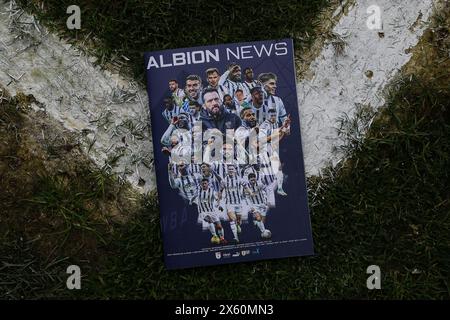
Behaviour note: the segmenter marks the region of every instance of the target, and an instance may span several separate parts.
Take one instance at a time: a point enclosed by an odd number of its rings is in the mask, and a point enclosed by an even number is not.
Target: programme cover
[[[170,269],[230,263],[313,254],[313,246],[302,153],[292,39],[284,39],[158,51],[145,54],[145,61],[150,109],[165,264]]]

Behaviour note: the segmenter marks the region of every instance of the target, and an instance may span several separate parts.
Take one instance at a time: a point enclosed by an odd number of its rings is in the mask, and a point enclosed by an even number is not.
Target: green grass
[[[126,61],[122,56],[128,57],[132,73],[138,78],[143,79],[144,64],[143,53],[147,51],[244,41],[265,40],[275,38],[294,37],[296,48],[306,48],[313,40],[317,23],[314,19],[323,8],[328,4],[329,0],[304,1],[281,1],[263,2],[254,0],[231,3],[227,1],[179,1],[175,2],[166,0],[151,1],[131,0],[124,1],[114,0],[102,1],[100,6],[97,2],[85,0],[81,1],[64,0],[36,1],[18,0],[20,4],[37,15],[40,20],[59,32],[70,41],[88,45],[100,59],[101,63],[113,61],[114,65],[123,65]],[[69,16],[66,12],[66,8],[74,4],[81,8],[81,30],[67,30],[66,21]],[[44,2],[43,11],[39,5]]]
[[[166,271],[163,266],[158,207],[154,197],[146,197],[141,210],[126,224],[114,224],[104,243],[98,242],[92,248],[103,259],[87,261],[69,254],[73,244],[64,244],[64,254],[54,257],[55,261],[69,257],[79,265],[84,275],[81,292],[64,291],[63,267],[70,263],[64,260],[53,265],[54,269],[45,267],[49,262],[40,262],[39,251],[19,247],[13,242],[7,245],[7,257],[13,257],[12,245],[20,254],[6,261],[17,263],[24,278],[14,285],[21,289],[14,297],[121,298],[210,298],[249,299],[270,298],[303,299],[331,298],[392,299],[448,299],[450,295],[449,281],[450,259],[450,200],[448,189],[450,158],[450,90],[443,90],[438,84],[414,77],[399,80],[383,112],[374,123],[364,143],[359,145],[349,160],[340,168],[331,171],[323,177],[308,180],[316,256],[174,271]],[[67,190],[59,184],[42,184],[31,199],[45,199],[38,210],[64,216],[59,207],[70,208],[80,205],[76,191],[87,192],[95,189],[85,189],[72,185]],[[366,268],[373,264],[379,265],[382,273],[382,291],[369,291],[366,287]],[[33,290],[25,291],[29,286],[30,278],[39,283],[31,282]],[[34,274],[25,266],[31,260]],[[86,209],[74,207],[73,211],[84,213]],[[66,199],[60,193],[76,193]],[[75,215],[68,218],[73,223],[79,220]],[[9,273],[9,282],[19,278]],[[5,274],[12,268],[2,270]]]
[[[346,152],[350,158],[340,167],[329,171],[322,177],[309,179],[308,183],[316,256],[174,271],[166,271],[163,266],[158,207],[154,196],[144,198],[140,209],[125,223],[93,219],[104,200],[114,200],[114,192],[96,192],[108,184],[103,172],[83,167],[75,168],[70,182],[61,182],[57,172],[48,172],[21,193],[0,194],[3,208],[7,205],[9,215],[20,218],[7,220],[1,214],[0,232],[0,296],[6,298],[37,298],[48,297],[71,298],[231,298],[284,298],[291,299],[344,298],[379,299],[448,299],[450,295],[450,196],[448,187],[450,160],[450,93],[447,64],[437,66],[433,61],[442,60],[425,53],[429,65],[419,63],[425,68],[399,79],[393,87],[384,111],[376,119],[364,142],[360,141],[354,123],[343,120],[342,133],[350,143]],[[250,9],[219,5],[212,15],[203,14],[211,11],[211,2],[171,4],[130,1],[108,1],[99,6],[91,1],[81,6],[83,31],[79,33],[64,31],[67,2],[45,1],[45,13],[39,11],[43,21],[52,24],[72,39],[81,41],[90,30],[98,40],[98,54],[106,59],[123,54],[130,58],[137,77],[141,76],[142,51],[149,50],[225,42],[296,36],[298,46],[303,44],[297,36],[312,31],[313,17],[326,1],[293,3],[284,1]],[[7,104],[9,112],[2,114],[0,126],[2,137],[8,136],[10,149],[3,152],[0,163],[16,169],[27,163],[20,152],[14,153],[23,143],[15,140],[23,125],[16,110]],[[82,290],[78,292],[65,290],[65,267],[71,263],[79,264],[83,273]],[[383,290],[369,291],[366,287],[366,268],[373,264],[380,265]],[[65,229],[73,225],[75,233],[64,243],[52,235]],[[251,33],[238,23],[228,23],[231,18],[238,22],[247,17],[255,28]],[[362,107],[359,114],[362,122],[370,115],[370,109]],[[7,186],[20,185],[20,179],[0,180]],[[205,17],[202,23],[190,23],[190,32],[186,32],[187,21],[199,21],[200,15]],[[433,44],[437,41],[430,33],[425,39]],[[40,214],[52,214],[52,219],[39,219]],[[276,19],[267,25],[263,18],[271,16]],[[35,238],[40,232],[48,242]],[[53,230],[53,219],[61,223]],[[27,7],[36,11],[35,1]],[[17,198],[26,200],[16,204]]]
[[[402,79],[390,98],[386,109],[374,124],[366,140],[338,172],[332,171],[321,179],[310,179],[309,184],[316,257],[297,258],[168,272],[163,267],[158,213],[156,204],[152,203],[119,233],[112,250],[116,253],[89,282],[86,294],[93,297],[140,298],[230,298],[283,298],[292,299],[343,298],[412,299],[449,298],[450,242],[450,199],[448,189],[450,158],[450,90],[437,89],[433,83],[424,83],[422,78]],[[366,287],[366,268],[373,264],[379,265],[382,273],[382,291],[369,291]]]
[[[129,194],[127,187],[118,185],[114,177],[103,170],[96,169],[92,163],[81,153],[72,136],[47,116],[33,114],[29,114],[29,104],[36,100],[19,92],[15,97],[10,97],[4,88],[0,86],[2,97],[0,104],[0,258],[0,298],[16,299],[21,298],[65,297],[70,295],[65,285],[65,270],[69,264],[84,264],[84,273],[102,265],[105,245],[111,241],[115,223],[119,220],[126,220],[138,206]]]

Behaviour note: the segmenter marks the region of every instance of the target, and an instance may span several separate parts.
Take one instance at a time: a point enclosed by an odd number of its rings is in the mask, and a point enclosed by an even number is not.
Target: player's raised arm
[[[281,130],[282,131],[284,135],[290,135],[290,125],[291,123],[290,114],[289,114],[284,121],[282,125]]]
[[[173,119],[172,122],[169,126],[164,133],[161,138],[161,144],[167,147],[170,146],[171,146],[170,138],[171,138],[173,132],[176,128],[174,121]]]
[[[267,142],[273,142],[271,141],[279,142],[286,134],[286,132],[280,128],[276,128],[278,129],[274,129],[271,135],[267,136]]]
[[[231,70],[228,70],[224,72],[220,77],[218,83],[218,85],[222,86],[226,81],[228,78],[230,71]]]

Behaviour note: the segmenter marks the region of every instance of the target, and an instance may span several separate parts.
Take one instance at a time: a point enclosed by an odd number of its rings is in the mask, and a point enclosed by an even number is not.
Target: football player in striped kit
[[[228,94],[228,91],[224,85],[219,83],[220,77],[219,70],[216,68],[210,68],[205,71],[208,83],[208,87],[206,88],[211,88],[216,89],[218,93],[221,100],[222,102],[224,99],[224,95]]]
[[[176,176],[178,173],[178,168],[172,158],[177,158],[171,155],[175,155],[179,157],[182,157],[184,152],[190,152],[190,150],[186,150],[180,149],[178,148],[179,142],[179,138],[177,135],[173,135],[170,139],[170,146],[164,146],[162,149],[162,153],[168,156],[169,160],[168,168],[169,172],[172,171]]]
[[[277,183],[276,176],[272,167],[271,160],[269,155],[267,151],[258,153],[258,159],[259,177],[262,183],[267,187],[266,191],[267,197],[267,203],[269,207],[275,207],[275,190]]]
[[[259,179],[259,166],[256,164],[245,164],[240,166],[241,177],[247,182],[248,182],[248,175],[251,173],[255,174],[255,175],[258,181]]]
[[[178,136],[178,142],[185,145],[185,139],[191,143],[192,139],[190,117],[189,113],[181,112],[181,113],[173,117],[171,122],[169,126],[166,130],[161,138],[161,144],[167,147],[171,146],[171,138],[175,131]]]
[[[250,208],[250,212],[253,215],[254,223],[260,231],[263,238],[267,238],[266,234],[270,237],[271,234],[270,231],[266,230],[265,225],[266,215],[268,210],[267,201],[266,189],[266,185],[257,180],[257,175],[251,172],[248,176],[248,188],[252,194],[247,196]]]
[[[170,123],[171,125],[173,117],[178,116],[181,112],[182,111],[181,107],[175,104],[173,98],[171,97],[166,97],[168,98],[164,98],[164,108],[166,108],[162,111],[162,115],[169,125]]]
[[[170,79],[172,80],[169,80],[169,89],[171,93],[174,103],[180,106],[182,102],[185,97],[185,91],[180,88],[179,87],[178,81],[174,79]]]
[[[191,174],[197,179],[199,179],[201,175],[201,164],[195,162],[195,157],[193,154],[191,158],[190,170]]]
[[[229,221],[232,232],[234,237],[234,240],[237,244],[239,241],[238,233],[241,233],[241,223],[243,219],[246,220],[245,212],[243,212],[242,207],[243,195],[243,191],[247,191],[247,187],[243,181],[238,175],[235,166],[230,164],[227,167],[228,172],[225,178],[222,182],[222,186],[221,190],[219,194],[219,199],[224,198],[225,208]],[[248,192],[249,194],[252,192]]]
[[[220,221],[220,218],[218,213],[219,201],[218,192],[213,189],[210,185],[210,180],[207,178],[203,178],[200,183],[200,187],[198,191],[197,200],[197,205],[199,216],[197,221],[203,225],[203,229],[207,229],[211,232],[212,236],[211,241],[212,244],[225,244],[227,243],[224,237],[224,231]]]
[[[194,126],[197,121],[199,121],[200,116],[200,112],[202,107],[197,101],[189,101],[188,106],[189,104],[189,115],[191,126],[192,127]]]
[[[247,105],[241,110],[240,115],[242,120],[242,124],[235,132],[234,136],[236,144],[236,157],[239,165],[257,163],[256,159],[258,148],[257,133],[258,131],[256,118],[254,110],[251,106]]]
[[[262,124],[268,117],[268,107],[264,102],[264,95],[262,87],[258,86],[255,86],[257,87],[253,87],[250,91],[251,97],[251,105],[255,113],[256,119],[258,125]]]
[[[258,85],[258,83],[255,79],[254,81],[254,73],[252,68],[248,67],[244,69],[245,81],[244,79],[243,85],[248,95],[250,94],[250,90],[254,87]]]
[[[268,110],[268,118],[259,126],[260,130],[259,134],[264,135],[267,139],[267,151],[270,159],[273,173],[275,172],[277,183],[277,193],[280,195],[285,196],[287,195],[283,188],[284,175],[282,171],[282,166],[281,161],[278,150],[274,150],[271,146],[276,145],[286,136],[290,134],[290,116],[287,117],[283,123],[284,124],[280,127],[277,120],[277,115],[276,110],[272,108]]]
[[[227,112],[232,113],[238,116],[239,116],[239,111],[237,107],[236,103],[233,99],[229,94],[225,94],[224,97],[223,104]]]
[[[279,124],[283,124],[287,116],[286,110],[282,99],[276,95],[277,81],[277,76],[273,73],[263,73],[258,76],[258,80],[262,85],[264,89],[265,93],[264,98],[265,103],[269,109],[274,108],[277,112],[277,116]]]
[[[202,163],[200,167],[201,169],[200,173],[201,174],[197,175],[197,179],[200,181],[204,179],[207,179],[209,183],[210,189],[211,187],[214,191],[218,192],[221,190],[222,186],[222,178],[213,170],[212,169],[210,164],[206,163]]]
[[[232,62],[229,66],[228,70],[220,77],[219,84],[222,84],[227,90],[229,95],[233,97],[234,97],[237,89],[245,90],[245,89],[241,81],[241,67],[237,64]]]
[[[213,169],[216,174],[222,179],[224,179],[228,173],[228,172],[227,168],[228,164],[232,164],[237,165],[237,161],[234,160],[234,147],[232,144],[224,143],[222,149],[222,159],[218,161],[214,161],[212,164]]]
[[[245,97],[244,90],[240,89],[237,89],[235,92],[234,100],[238,108],[238,111],[240,111],[240,109],[244,103],[245,102]]]
[[[275,133],[279,127],[277,120],[277,114],[276,109],[272,108],[268,110],[267,111],[267,117],[260,125],[260,132],[268,137],[271,137],[273,133]],[[281,140],[282,136],[280,136],[279,140]],[[280,131],[280,135],[282,134]]]
[[[169,182],[172,189],[178,189],[180,196],[191,204],[197,201],[198,188],[198,184],[196,180],[190,172],[189,173],[188,165],[183,162],[177,164],[177,170],[178,174],[176,175],[171,171],[169,171]]]
[[[267,149],[262,148],[259,144],[260,137],[254,135],[259,134],[259,129],[253,107],[242,108],[241,115],[243,125],[236,130],[235,134],[237,158],[240,165],[251,164],[259,171],[259,178],[268,188],[267,196],[268,198],[268,203],[270,207],[275,207],[275,196],[273,191],[276,185],[276,179],[275,174],[272,168],[270,156]]]

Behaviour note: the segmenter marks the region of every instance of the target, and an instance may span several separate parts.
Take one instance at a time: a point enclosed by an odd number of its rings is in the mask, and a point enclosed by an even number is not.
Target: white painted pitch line
[[[309,67],[314,77],[300,81],[297,87],[305,162],[307,175],[317,175],[328,165],[336,165],[345,155],[337,148],[346,142],[338,136],[339,119],[344,116],[354,117],[356,104],[369,105],[376,110],[385,104],[382,91],[411,57],[411,53],[406,53],[407,49],[415,46],[422,35],[432,11],[433,0],[376,0],[358,0],[345,16],[344,15],[333,29],[333,33],[341,37],[346,44],[342,55],[337,55],[334,46],[330,43],[326,44],[321,53]],[[373,5],[380,7],[382,30],[370,30],[366,24],[370,14],[366,10]],[[370,78],[365,75],[369,70],[374,75]]]

